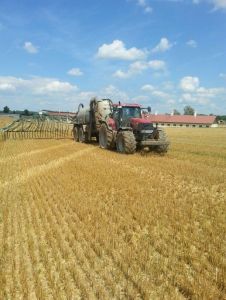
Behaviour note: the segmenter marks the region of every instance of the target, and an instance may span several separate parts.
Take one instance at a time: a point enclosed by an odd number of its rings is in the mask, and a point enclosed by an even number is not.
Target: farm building
[[[216,121],[216,116],[212,116],[194,115],[164,115],[158,114],[156,115],[151,115],[148,117],[153,123],[157,123],[159,126],[166,127],[214,127],[218,127],[218,125]]]

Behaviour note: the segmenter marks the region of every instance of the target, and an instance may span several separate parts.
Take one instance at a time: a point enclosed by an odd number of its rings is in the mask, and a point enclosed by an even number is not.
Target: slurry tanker
[[[144,150],[153,150],[160,153],[164,153],[168,151],[169,142],[164,130],[153,124],[146,114],[143,114],[143,108],[138,104],[125,104],[119,103],[115,104],[109,99],[99,99],[94,98],[90,100],[89,107],[84,108],[83,103],[79,105],[77,113],[73,121],[73,134],[75,142],[82,142],[89,143],[95,138],[99,143],[100,147],[104,149],[117,149],[118,152],[128,154],[133,154],[137,149]],[[150,108],[146,109],[150,112]]]

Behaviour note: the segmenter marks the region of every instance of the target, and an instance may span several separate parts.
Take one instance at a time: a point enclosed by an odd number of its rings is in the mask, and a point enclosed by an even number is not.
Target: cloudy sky
[[[87,103],[92,96],[105,97],[110,98],[114,101],[135,102],[151,106],[153,111],[160,113],[170,112],[175,108],[183,112],[184,105],[191,105],[200,113],[226,114],[226,0],[83,0],[62,0],[48,1],[44,0],[10,1],[0,0],[0,109],[7,105],[12,109],[26,109],[33,110],[46,109],[75,111],[80,102]]]

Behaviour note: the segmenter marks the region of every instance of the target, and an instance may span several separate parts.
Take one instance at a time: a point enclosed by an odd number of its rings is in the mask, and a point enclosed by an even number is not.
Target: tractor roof
[[[130,103],[116,103],[118,104],[113,104],[114,107],[136,107],[141,108],[141,105],[140,104]]]

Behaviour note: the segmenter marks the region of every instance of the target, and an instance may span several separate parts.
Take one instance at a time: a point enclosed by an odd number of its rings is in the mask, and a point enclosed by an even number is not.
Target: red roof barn
[[[158,114],[156,115],[152,115],[146,116],[154,123],[158,123],[159,126],[174,127],[217,127],[216,118],[216,116],[212,116],[194,115],[164,115]]]

